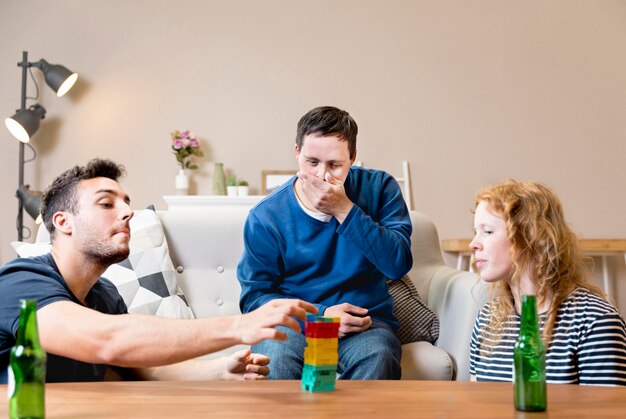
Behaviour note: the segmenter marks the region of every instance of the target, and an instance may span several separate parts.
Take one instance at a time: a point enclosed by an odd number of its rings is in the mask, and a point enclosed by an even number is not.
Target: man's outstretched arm
[[[68,301],[50,303],[37,311],[41,344],[47,352],[86,362],[129,367],[153,367],[177,363],[221,350],[239,344],[254,344],[266,339],[286,340],[286,334],[276,329],[280,324],[300,333],[300,326],[296,318],[305,321],[307,312],[315,314],[318,308],[301,300],[281,299],[271,301],[258,309],[244,315],[188,320],[180,320],[140,315],[113,315],[103,314]]]

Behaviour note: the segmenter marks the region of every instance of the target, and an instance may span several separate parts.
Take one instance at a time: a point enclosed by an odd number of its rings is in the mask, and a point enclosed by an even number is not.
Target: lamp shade
[[[38,219],[40,212],[40,206],[42,193],[38,191],[34,191],[30,190],[28,185],[20,185],[16,193],[18,197],[22,202],[23,207],[26,211],[33,219]]]
[[[37,63],[44,73],[46,83],[57,93],[57,97],[61,97],[71,89],[77,80],[78,76],[77,73],[72,72],[62,65],[55,65],[49,64],[46,60],[42,59]]]
[[[27,109],[19,110],[11,117],[5,119],[5,124],[8,129],[15,138],[24,143],[28,143],[30,139],[38,129],[40,124],[40,120],[44,118],[46,111],[41,105],[36,104]]]

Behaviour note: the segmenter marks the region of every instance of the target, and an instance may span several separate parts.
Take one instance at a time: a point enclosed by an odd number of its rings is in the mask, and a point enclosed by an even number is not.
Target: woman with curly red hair
[[[618,310],[606,300],[601,290],[589,283],[586,260],[581,253],[577,237],[566,223],[560,200],[551,189],[539,183],[509,180],[480,190],[476,196],[473,209],[475,235],[470,245],[474,255],[474,265],[483,280],[492,284],[492,298],[479,313],[473,331],[470,346],[470,373],[473,381],[513,381],[513,348],[519,333],[522,295],[536,295],[542,337],[547,347],[546,366],[548,383],[572,383],[594,385],[626,385],[626,325]]]

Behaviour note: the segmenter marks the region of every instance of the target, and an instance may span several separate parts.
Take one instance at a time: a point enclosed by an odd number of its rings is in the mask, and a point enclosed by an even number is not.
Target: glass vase
[[[225,174],[224,170],[223,163],[215,163],[214,171],[213,176],[213,195],[226,195],[226,187]]]

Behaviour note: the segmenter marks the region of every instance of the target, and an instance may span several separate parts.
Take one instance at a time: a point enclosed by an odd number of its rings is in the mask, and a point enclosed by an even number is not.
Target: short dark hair
[[[77,214],[77,209],[76,186],[80,181],[100,177],[104,177],[117,181],[125,172],[125,167],[110,160],[96,158],[91,160],[84,166],[76,166],[64,172],[56,178],[53,181],[43,193],[41,202],[40,211],[46,228],[52,237],[54,235],[55,229],[52,220],[54,213],[61,211],[67,211],[73,214]]]
[[[301,149],[304,141],[304,137],[311,134],[320,136],[337,135],[343,141],[347,141],[351,159],[356,157],[356,140],[358,131],[358,127],[355,121],[346,111],[330,106],[322,106],[313,109],[308,112],[299,120],[297,128],[296,145]]]

